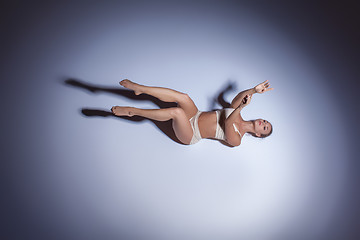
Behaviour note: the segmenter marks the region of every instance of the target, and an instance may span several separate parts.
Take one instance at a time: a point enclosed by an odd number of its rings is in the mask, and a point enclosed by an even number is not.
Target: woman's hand
[[[248,105],[251,101],[252,95],[253,94],[249,94],[247,95],[242,99],[240,104],[239,107],[241,109]]]
[[[263,81],[265,82],[259,84],[256,86],[255,86],[254,90],[255,88],[256,93],[263,93],[270,90],[273,90],[273,88],[269,88],[270,85],[267,79],[266,81]]]

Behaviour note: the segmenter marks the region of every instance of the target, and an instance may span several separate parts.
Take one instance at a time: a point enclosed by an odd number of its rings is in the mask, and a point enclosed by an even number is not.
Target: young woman
[[[269,136],[272,132],[272,126],[268,121],[261,119],[246,121],[241,117],[240,113],[243,108],[249,104],[254,93],[263,93],[274,88],[269,88],[270,84],[267,80],[253,88],[240,92],[232,101],[230,107],[220,110],[205,112],[200,112],[190,97],[186,94],[168,88],[144,86],[133,82],[127,79],[123,79],[120,83],[123,87],[133,90],[136,95],[144,93],[155,97],[165,102],[177,102],[177,107],[161,109],[142,109],[131,107],[127,107],[115,106],[111,109],[114,115],[119,116],[132,116],[136,115],[159,121],[166,121],[172,119],[172,126],[177,137],[183,144],[193,144],[199,141],[203,138],[209,138],[224,141],[231,146],[240,146],[241,140],[245,133],[248,133],[255,137],[263,138]]]

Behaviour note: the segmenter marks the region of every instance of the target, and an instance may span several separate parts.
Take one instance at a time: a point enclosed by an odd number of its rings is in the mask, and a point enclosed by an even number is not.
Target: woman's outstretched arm
[[[255,88],[250,88],[252,89],[245,90],[237,94],[237,95],[232,101],[230,105],[230,107],[235,109],[239,107],[243,100],[244,100],[245,96],[249,95],[250,96],[255,93],[256,93]]]
[[[249,95],[251,99],[253,93],[263,93],[267,91],[271,90],[274,88],[269,88],[270,84],[269,84],[268,80],[264,81],[264,82],[257,85],[253,88],[240,92],[232,101],[230,107],[235,109],[240,106],[241,103],[244,99],[246,95]]]

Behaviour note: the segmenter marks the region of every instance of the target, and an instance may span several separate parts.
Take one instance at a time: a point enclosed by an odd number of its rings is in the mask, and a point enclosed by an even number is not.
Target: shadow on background
[[[217,103],[223,108],[230,108],[230,103],[225,100],[224,97],[227,93],[232,91],[236,89],[236,82],[234,82],[228,81],[223,88],[219,92],[215,94],[215,96],[212,101],[210,107],[211,110],[215,110],[216,109],[216,105]]]
[[[164,102],[152,96],[147,94],[135,95],[133,91],[115,88],[102,87],[88,84],[83,82],[76,79],[71,78],[64,81],[65,84],[74,87],[80,88],[88,91],[92,93],[104,92],[119,95],[135,101],[149,101],[155,104],[160,108],[166,108],[175,107],[178,105],[174,102]],[[146,120],[150,121],[161,131],[171,139],[175,142],[184,145],[181,141],[179,141],[174,132],[172,125],[172,120],[166,121],[157,121],[139,116],[128,117],[126,116],[115,116],[111,111],[107,111],[99,109],[82,108],[81,112],[84,116],[89,117],[112,117],[119,118],[127,120],[134,122],[140,122]],[[229,108],[231,104],[224,100],[224,95],[235,88],[235,84],[230,82],[223,89],[218,92],[214,98],[211,104],[211,109],[215,109],[216,102],[218,103],[224,108]],[[221,141],[222,144],[229,146],[226,142]]]
[[[140,101],[150,101],[157,105],[160,108],[166,108],[175,107],[178,105],[175,103],[164,102],[152,96],[145,94],[135,95],[133,91],[115,88],[101,87],[88,84],[75,79],[67,79],[64,84],[84,89],[93,93],[102,92],[110,93],[122,96],[133,100]],[[106,111],[98,109],[91,109],[83,108],[81,111],[84,116],[91,117],[112,117],[119,118],[127,120],[134,122],[140,122],[146,120],[150,121],[154,124],[166,135],[175,142],[184,145],[183,143],[178,140],[173,130],[172,125],[172,120],[166,121],[157,121],[139,116],[128,117],[126,116],[117,116],[113,115],[111,111]]]

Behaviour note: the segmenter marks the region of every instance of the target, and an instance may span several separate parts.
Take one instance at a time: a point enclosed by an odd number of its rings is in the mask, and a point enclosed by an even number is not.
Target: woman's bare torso
[[[216,112],[214,111],[211,111],[207,112],[202,112],[200,116],[199,117],[198,123],[201,136],[203,137],[201,138],[214,138],[215,136],[217,124],[217,119]],[[221,117],[220,118],[220,125],[223,126],[224,122],[225,119]],[[241,121],[241,117],[240,114],[236,120],[236,122],[240,122]]]
[[[202,112],[200,116],[199,117],[198,123],[201,136],[204,138],[211,138],[215,136],[217,120],[215,111],[211,111],[209,112]]]

